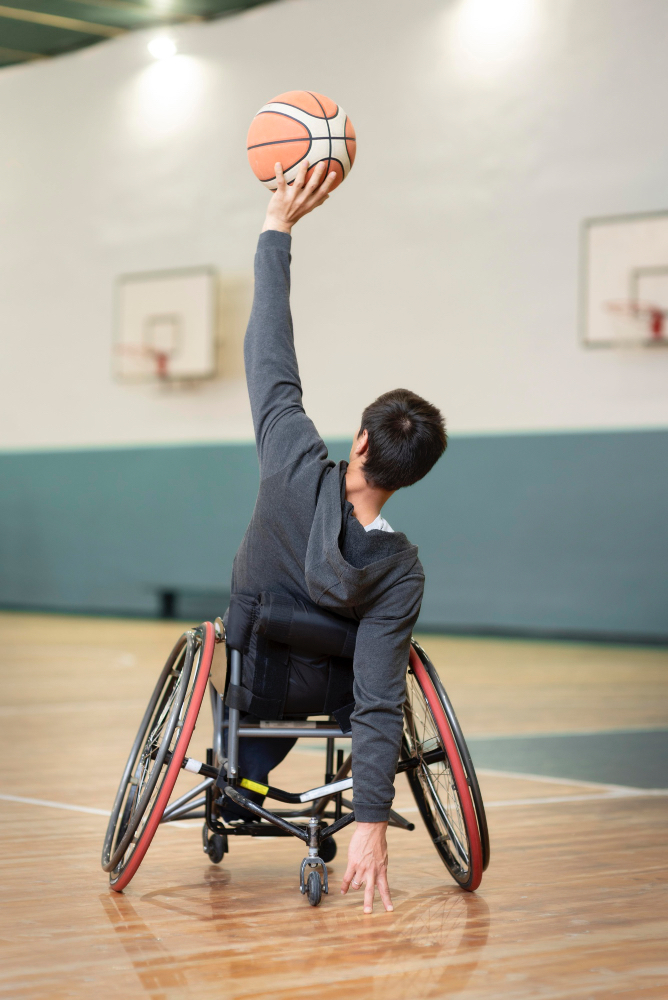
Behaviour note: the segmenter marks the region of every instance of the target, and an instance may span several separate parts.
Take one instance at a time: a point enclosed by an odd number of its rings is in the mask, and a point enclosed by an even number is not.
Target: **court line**
[[[531,805],[555,804],[571,802],[607,801],[611,799],[618,799],[648,797],[668,797],[668,789],[639,789],[621,786],[611,786],[610,790],[604,790],[597,794],[589,794],[553,796],[484,801],[484,809]],[[397,811],[402,813],[419,811],[417,806],[398,807]],[[557,783],[568,784],[563,781]]]
[[[555,804],[570,802],[605,801],[612,799],[647,797],[668,797],[668,789],[641,789],[624,786],[609,786],[587,783],[591,787],[597,787],[603,789],[599,794],[570,795],[485,801],[485,809],[517,806]],[[108,817],[111,811],[96,808],[0,793],[0,801],[5,801]],[[184,820],[163,824],[169,827],[179,829],[187,829],[193,826],[199,827],[201,821],[192,821]],[[511,777],[541,780],[539,776],[520,775],[509,772],[486,772]],[[402,807],[400,812],[418,812],[417,806]],[[550,778],[555,783],[568,784],[568,782]]]
[[[110,814],[110,810],[105,810],[89,807],[33,798],[17,796],[8,794],[0,794],[0,800],[51,808],[80,812],[108,817]]]
[[[0,793],[0,801],[5,801],[63,810],[79,812],[107,817],[111,816],[111,811],[102,809],[33,798]],[[176,828],[185,828],[187,824],[180,821],[174,821],[163,825]]]
[[[87,712],[94,710],[103,710],[109,713],[110,707],[114,710],[129,710],[133,711],[145,707],[145,701],[137,699],[126,699],[122,700],[97,700],[69,703],[65,702],[43,703],[23,705],[0,706],[0,717],[33,716],[37,714],[61,714]]]
[[[484,802],[485,809],[499,807],[551,804],[571,802],[600,801],[609,801],[613,799],[621,799],[645,797],[668,797],[668,790],[660,789],[640,789],[628,788],[617,791],[605,791],[598,794],[553,796],[528,799],[520,799],[489,801]]]
[[[650,790],[640,789],[633,786],[627,786],[590,781],[579,779],[564,778],[530,773],[481,768],[476,768],[477,774],[495,777],[509,778],[541,782],[551,784],[596,789],[610,792],[635,793],[642,791],[653,791],[660,792],[664,790]]]
[[[535,740],[549,738],[568,738],[580,736],[631,735],[668,732],[668,726],[660,723],[602,729],[591,729],[564,731],[549,731],[522,733],[472,734],[467,736],[467,743],[482,742],[496,742],[518,740]]]
[[[506,807],[530,805],[555,804],[568,802],[607,801],[611,799],[617,799],[647,797],[668,797],[668,789],[639,789],[622,786],[611,786],[609,790],[600,785],[604,789],[600,793],[572,795],[552,796],[484,801],[485,809],[499,807]],[[418,808],[414,806],[398,807],[399,812],[417,812]],[[562,781],[556,783],[567,784],[569,782]]]

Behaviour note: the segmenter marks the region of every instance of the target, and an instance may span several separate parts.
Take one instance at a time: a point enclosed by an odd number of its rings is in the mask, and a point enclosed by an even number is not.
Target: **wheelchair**
[[[225,626],[220,618],[184,632],[171,652],[161,672],[129,754],[112,809],[102,852],[102,868],[109,873],[110,888],[120,893],[135,875],[160,824],[189,819],[203,819],[203,850],[213,864],[221,863],[233,836],[295,836],[309,849],[300,866],[300,891],[314,907],[329,890],[327,866],[336,854],[335,834],[355,820],[351,798],[353,760],[335,742],[349,737],[331,715],[328,721],[306,719],[302,721],[248,721],[237,708],[224,709],[225,685],[241,683],[242,651],[225,648]],[[419,643],[412,639],[407,670],[406,698],[403,710],[403,734],[397,772],[405,772],[419,812],[440,859],[458,885],[469,892],[477,889],[489,862],[490,846],[484,807],[476,775],[459,723],[437,672]],[[248,737],[292,737],[324,740],[325,772],[323,785],[296,793],[250,781],[239,773],[239,740]],[[213,741],[203,763],[186,755],[208,685],[213,718]],[[225,797],[253,814],[254,819],[222,822],[222,784]],[[197,784],[172,800],[172,794],[182,769],[201,777]],[[240,792],[244,787],[293,808],[268,810]],[[409,832],[416,827],[394,810],[388,823]]]

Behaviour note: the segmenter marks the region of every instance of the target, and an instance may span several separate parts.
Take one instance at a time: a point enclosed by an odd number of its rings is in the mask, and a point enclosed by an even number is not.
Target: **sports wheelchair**
[[[109,873],[110,887],[119,892],[127,886],[138,869],[160,824],[179,820],[203,818],[203,849],[213,863],[221,863],[233,836],[293,836],[304,842],[309,851],[300,866],[300,890],[314,907],[328,891],[327,864],[336,856],[335,834],[355,820],[352,801],[344,796],[353,788],[352,757],[334,744],[348,736],[330,715],[329,721],[246,721],[237,707],[225,712],[223,696],[229,684],[239,686],[242,674],[242,651],[225,648],[225,626],[220,618],[183,632],[165,663],[145,712],[124,769],[107,828],[102,855],[102,868]],[[474,768],[461,729],[438,674],[423,649],[414,639],[410,649],[401,751],[397,772],[405,772],[420,814],[436,850],[452,877],[464,890],[475,891],[489,862],[489,839],[484,807]],[[319,738],[325,741],[325,778],[322,786],[295,793],[247,780],[239,771],[239,740],[245,737],[278,737]],[[213,716],[213,745],[203,763],[186,755],[208,684]],[[226,798],[252,813],[255,819],[224,823],[221,817],[222,787]],[[270,811],[242,794],[240,788],[250,789],[294,808]],[[203,780],[170,802],[181,769],[199,775]],[[415,825],[392,810],[389,824],[411,832]]]

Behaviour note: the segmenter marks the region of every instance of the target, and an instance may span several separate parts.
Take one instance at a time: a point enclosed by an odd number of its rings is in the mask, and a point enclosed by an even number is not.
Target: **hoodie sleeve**
[[[353,753],[353,802],[356,820],[362,822],[387,822],[394,795],[394,783],[401,741],[407,670],[412,631],[418,616],[423,590],[423,576],[415,574],[405,578],[390,591],[392,608],[400,607],[405,611],[402,617],[383,616],[381,608],[373,609],[362,618],[358,629],[354,659],[354,687],[355,709],[351,716]]]
[[[291,235],[270,229],[260,235],[255,260],[255,285],[253,306],[245,338],[244,353],[246,376],[255,432],[261,480],[270,476],[310,453],[316,458],[326,457],[326,448],[315,427],[303,410],[302,391],[293,337],[293,327],[290,306],[290,257]]]

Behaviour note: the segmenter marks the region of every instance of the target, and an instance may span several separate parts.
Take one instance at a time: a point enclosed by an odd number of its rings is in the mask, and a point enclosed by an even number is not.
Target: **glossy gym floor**
[[[463,893],[450,879],[419,824],[414,833],[390,830],[390,877],[396,911],[363,916],[360,897],[337,894],[349,834],[338,837],[339,854],[330,867],[333,891],[315,911],[296,889],[301,847],[296,841],[232,839],[230,854],[216,867],[202,853],[198,821],[161,828],[136,877],[122,896],[109,891],[98,861],[108,812],[128,749],[157,673],[180,628],[180,624],[3,613],[0,617],[2,772],[0,795],[2,884],[0,989],[7,997],[39,1000],[109,996],[153,1000],[260,997],[269,1000],[328,1000],[349,991],[360,997],[394,1000],[454,997],[514,1000],[621,997],[664,1000],[668,992],[666,957],[668,848],[668,649],[425,636],[420,639],[439,668],[477,763],[491,830],[493,859],[477,894]],[[323,749],[302,741],[275,775],[277,784],[300,790],[322,780]],[[201,754],[210,737],[210,712],[205,702],[192,747]],[[397,779],[397,807],[411,817],[416,812],[405,778]]]

